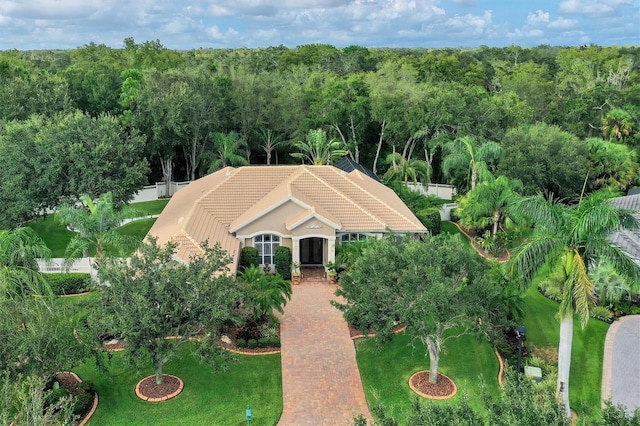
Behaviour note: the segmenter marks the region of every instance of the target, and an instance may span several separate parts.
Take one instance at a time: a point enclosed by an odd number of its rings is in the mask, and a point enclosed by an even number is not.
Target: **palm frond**
[[[564,246],[564,242],[561,236],[553,233],[536,233],[513,252],[508,264],[508,268],[512,276],[521,280],[521,284],[524,288],[529,285],[534,275],[543,264],[555,258],[561,253]]]
[[[571,315],[575,312],[579,315],[582,328],[586,326],[589,317],[590,309],[595,305],[595,297],[594,286],[587,273],[587,268],[582,258],[576,249],[573,252],[567,253],[567,258],[566,271],[567,279],[565,282],[565,288],[560,314],[562,318]]]

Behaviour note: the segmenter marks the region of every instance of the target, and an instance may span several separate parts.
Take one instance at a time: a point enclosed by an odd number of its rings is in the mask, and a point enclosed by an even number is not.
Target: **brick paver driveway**
[[[285,306],[285,313],[281,318],[281,324],[283,395],[283,414],[278,425],[315,426],[333,425],[344,426],[353,424],[353,417],[360,414],[371,420],[367,405],[355,357],[355,349],[346,323],[338,310],[329,303],[336,288],[323,280],[304,280],[301,285],[294,286],[292,299]]]
[[[640,315],[625,316],[613,323],[607,332],[603,364],[602,396],[603,400],[611,399],[615,405],[621,404],[625,406],[628,414],[632,413],[636,408],[640,408],[640,354],[638,350],[640,346]]]

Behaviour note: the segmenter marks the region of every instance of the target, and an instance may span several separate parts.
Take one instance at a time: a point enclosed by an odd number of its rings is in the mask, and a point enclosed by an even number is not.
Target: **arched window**
[[[274,251],[276,247],[280,246],[280,237],[276,235],[270,234],[263,234],[255,237],[253,242],[255,247],[258,251],[261,260],[261,264],[274,264]]]

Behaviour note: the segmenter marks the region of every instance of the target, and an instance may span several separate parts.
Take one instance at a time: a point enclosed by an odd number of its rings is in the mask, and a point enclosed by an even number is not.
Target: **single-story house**
[[[357,169],[348,172],[332,166],[295,165],[291,166],[262,166],[228,167],[194,181],[174,195],[148,233],[156,237],[161,245],[173,240],[179,246],[177,256],[187,262],[192,254],[201,252],[200,244],[207,240],[210,245],[217,243],[234,258],[229,266],[232,271],[236,270],[241,248],[249,245],[258,249],[262,266],[274,263],[274,248],[281,245],[291,248],[293,262],[298,262],[302,265],[322,265],[335,260],[335,245],[370,237],[380,238],[386,232],[419,234],[429,232],[392,190]]]

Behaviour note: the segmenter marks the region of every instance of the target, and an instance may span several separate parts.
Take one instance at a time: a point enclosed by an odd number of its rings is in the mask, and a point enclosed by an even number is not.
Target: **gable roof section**
[[[341,158],[337,163],[333,166],[348,173],[353,172],[351,171],[357,170],[375,180],[379,182],[381,181],[372,171],[353,160],[349,157],[346,156]]]
[[[233,256],[238,256],[240,243],[232,234],[286,203],[294,203],[302,208],[291,217],[281,217],[282,223],[290,230],[313,217],[343,232],[427,232],[425,228],[392,190],[357,170],[348,173],[331,166],[299,166],[249,166],[237,168],[227,167],[195,181],[175,194],[151,229],[148,234],[157,236],[161,244],[171,240],[181,244],[179,256],[187,261],[189,255],[201,251],[199,244],[208,240],[210,244],[217,242]]]

